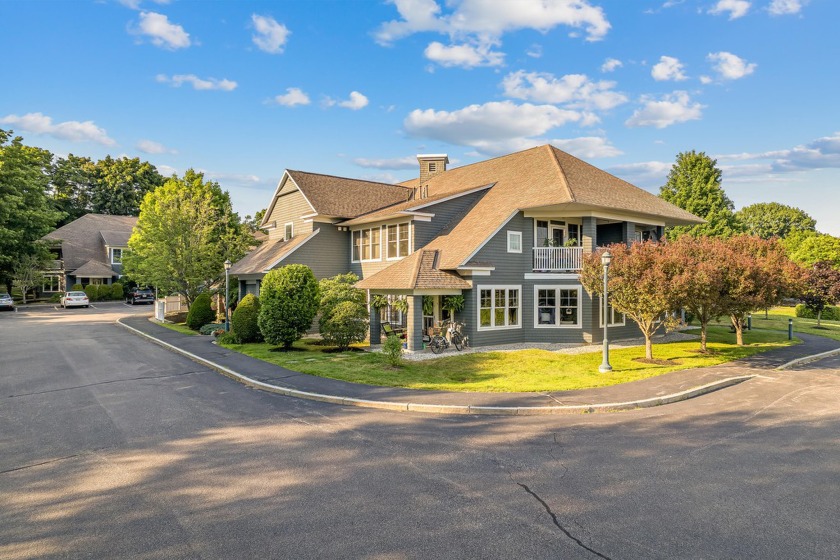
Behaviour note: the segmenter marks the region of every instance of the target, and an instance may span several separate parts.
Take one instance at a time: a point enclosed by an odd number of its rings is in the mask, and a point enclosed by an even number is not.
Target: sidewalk
[[[299,373],[228,350],[212,343],[212,337],[185,335],[151,322],[147,317],[124,317],[118,322],[132,330],[223,373],[255,387],[294,396],[343,404],[422,412],[512,414],[548,414],[594,412],[632,409],[677,402],[742,382],[758,374],[757,369],[771,369],[798,358],[840,349],[840,343],[830,339],[797,333],[803,344],[770,351],[720,366],[683,370],[629,383],[600,388],[547,393],[491,393],[424,391],[357,384]]]

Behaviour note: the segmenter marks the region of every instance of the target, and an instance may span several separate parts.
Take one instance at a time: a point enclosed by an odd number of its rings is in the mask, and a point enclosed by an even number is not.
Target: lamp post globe
[[[229,271],[233,263],[228,259],[224,262],[225,278],[225,294],[224,298],[225,304],[225,331],[228,332],[230,331],[229,304]]]
[[[612,257],[611,253],[607,250],[601,255],[601,263],[603,267],[603,342],[602,364],[598,367],[600,372],[609,372],[613,369],[609,362],[609,351],[608,326],[609,320],[608,305],[608,272]]]

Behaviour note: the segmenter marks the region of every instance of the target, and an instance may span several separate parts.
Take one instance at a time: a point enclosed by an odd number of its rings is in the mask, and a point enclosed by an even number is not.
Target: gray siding
[[[604,224],[598,225],[596,237],[597,245],[601,247],[614,243],[619,243],[624,241],[624,222],[618,222],[620,223]]]
[[[292,264],[303,264],[309,266],[318,279],[326,278],[350,272],[350,241],[349,232],[338,231],[337,227],[331,224],[323,223],[317,223],[313,226],[319,230],[318,234],[301,246],[281,262],[281,265]]]
[[[414,222],[414,251],[421,249],[437,236],[449,225],[460,220],[473,205],[485,195],[486,190],[462,196],[445,202],[428,206],[419,211],[435,214],[431,222]]]
[[[278,227],[268,230],[269,240],[283,239],[285,232],[284,224],[293,222],[293,233],[295,237],[299,235],[307,235],[313,231],[313,222],[303,222],[300,216],[310,214],[314,211],[299,190],[287,191],[286,189],[293,187],[292,183],[287,182],[280,194],[268,222],[276,221]]]
[[[602,340],[602,330],[599,323],[598,299],[593,300],[581,286],[579,307],[581,326],[577,328],[534,328],[535,285],[575,288],[580,287],[579,281],[574,279],[525,279],[524,274],[532,272],[533,220],[519,213],[513,218],[473,257],[474,261],[491,263],[496,267],[489,276],[477,276],[473,278],[474,289],[465,292],[465,310],[458,314],[458,319],[466,323],[472,346],[480,346],[524,342],[569,343],[597,342]],[[477,331],[479,302],[478,297],[481,286],[521,286],[520,299],[520,328],[484,331]],[[639,336],[639,331],[629,319],[624,327],[610,327],[610,338],[617,339]],[[507,231],[522,231],[523,250],[521,254],[507,252]]]

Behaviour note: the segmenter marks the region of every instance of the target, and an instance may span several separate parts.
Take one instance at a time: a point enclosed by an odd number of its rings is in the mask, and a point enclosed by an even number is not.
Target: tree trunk
[[[647,332],[644,333],[645,339],[645,357],[648,361],[653,359],[652,352],[652,342],[650,334]]]
[[[701,325],[700,351],[703,353],[707,353],[707,322],[703,322]]]
[[[819,309],[817,313],[817,325],[815,326],[820,327],[821,325],[821,315],[822,309]]]
[[[731,316],[730,318],[733,326],[735,330],[736,338],[736,343],[739,347],[744,345],[743,336],[743,318],[735,316]]]

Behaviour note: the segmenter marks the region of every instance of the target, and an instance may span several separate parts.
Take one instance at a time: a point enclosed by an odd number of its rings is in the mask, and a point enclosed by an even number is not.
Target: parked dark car
[[[155,299],[154,292],[148,288],[131,288],[126,297],[126,303],[133,305],[137,303],[148,303],[153,304]]]
[[[14,305],[12,297],[6,292],[2,292],[0,295],[0,309],[5,309],[14,310]]]

